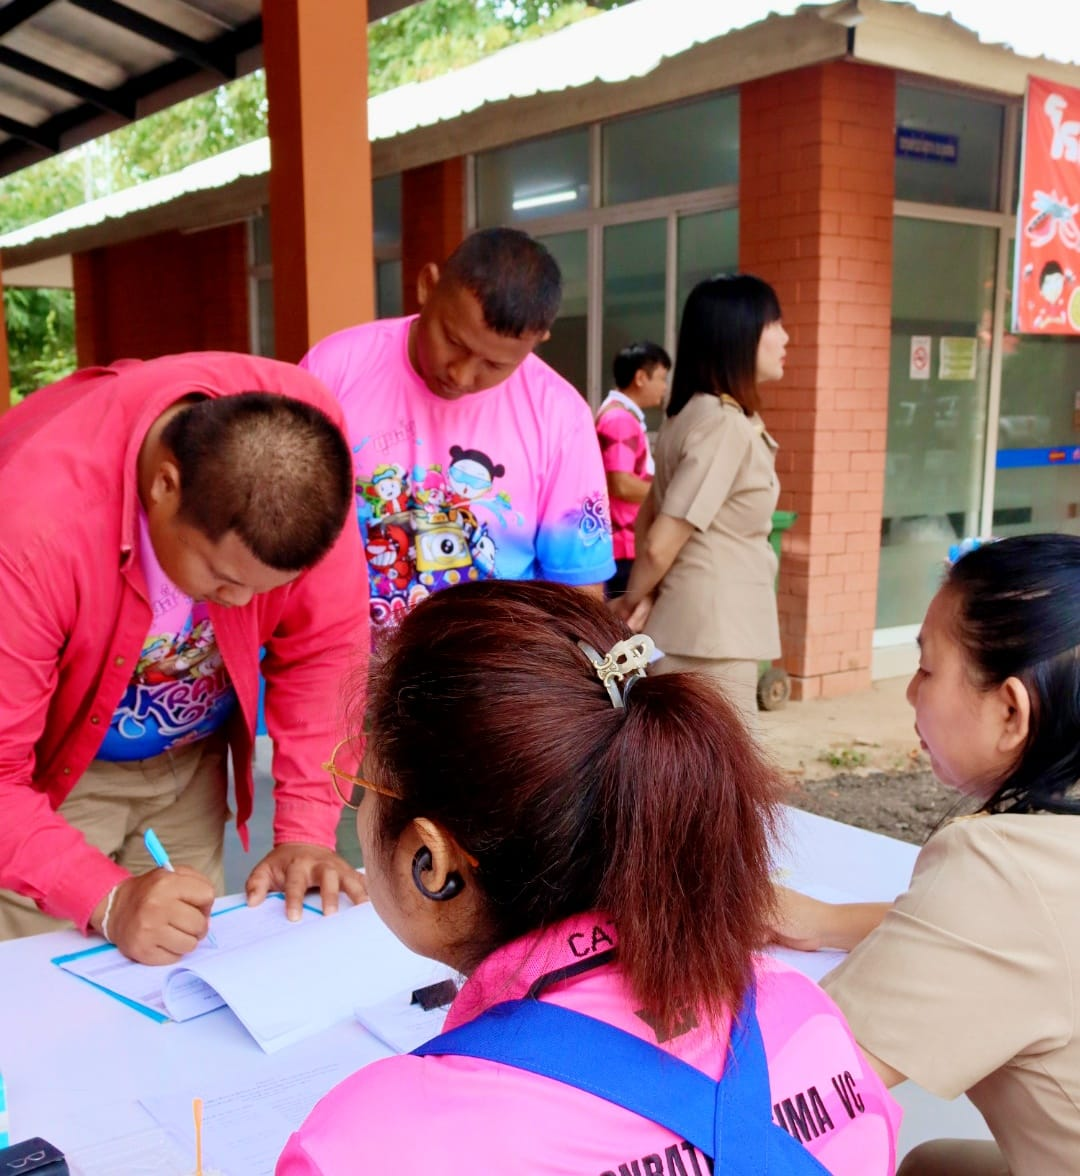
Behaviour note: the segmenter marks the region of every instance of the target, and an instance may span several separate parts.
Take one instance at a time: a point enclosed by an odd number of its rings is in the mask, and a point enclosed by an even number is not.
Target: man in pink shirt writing
[[[170,963],[205,937],[213,897],[223,889],[222,844],[227,811],[226,754],[233,754],[238,830],[246,848],[253,793],[252,759],[261,649],[268,726],[275,743],[275,846],[248,877],[248,900],[257,904],[272,889],[285,889],[289,916],[299,919],[304,890],[317,884],[331,909],[341,888],[358,900],[364,889],[357,873],[333,851],[340,806],[319,767],[337,738],[339,681],[363,661],[367,632],[362,554],[354,527],[345,527],[352,496],[351,461],[337,404],[313,377],[289,365],[243,355],[191,354],[86,370],[35,394],[0,420],[0,609],[0,939],[74,924],[85,932],[97,930],[140,963]],[[152,825],[169,852],[176,870],[154,869],[142,835]]]

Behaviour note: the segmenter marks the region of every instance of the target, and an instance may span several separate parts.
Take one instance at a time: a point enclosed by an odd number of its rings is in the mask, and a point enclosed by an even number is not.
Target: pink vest
[[[512,1172],[526,1176],[704,1176],[710,1170],[703,1155],[664,1128],[597,1097],[552,1080],[488,1062],[451,1056],[420,1058],[407,1055],[378,1061],[348,1078],[325,1097],[289,1141],[277,1165],[277,1176],[341,1176],[358,1171],[389,1171],[408,1176],[437,1171],[443,1176],[471,1176],[478,1172]],[[769,1065],[774,1118],[837,1176],[891,1176],[901,1111],[863,1057],[837,1008],[812,980],[764,957],[757,963],[758,1015]],[[653,1029],[639,1016],[617,965],[602,962],[617,940],[614,928],[604,917],[584,915],[509,945],[486,959],[462,989],[446,1020],[447,1030],[469,1020],[494,1003],[524,996],[541,977],[571,965],[588,969],[544,989],[542,998],[605,1021],[654,1043]],[[720,1034],[696,1026],[659,1045],[718,1079],[724,1069],[727,1024]]]

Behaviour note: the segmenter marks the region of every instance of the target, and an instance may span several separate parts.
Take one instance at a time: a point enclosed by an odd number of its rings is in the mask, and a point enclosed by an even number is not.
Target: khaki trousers
[[[996,1143],[988,1141],[941,1139],[927,1142],[913,1149],[904,1159],[897,1171],[897,1176],[1009,1176],[1009,1169]]]
[[[702,674],[712,679],[740,714],[749,731],[756,735],[758,731],[757,702],[758,661],[734,659],[708,659],[675,654],[667,654],[648,669],[650,674],[660,674],[689,671]]]
[[[194,744],[144,760],[125,762],[94,761],[61,805],[58,813],[85,836],[88,842],[135,875],[155,868],[142,840],[145,829],[153,826],[174,865],[189,865],[209,877],[219,895],[224,893],[223,836],[228,813],[227,796],[226,740],[217,733]],[[8,890],[0,890],[0,941],[72,927],[72,923],[42,914],[33,901]]]

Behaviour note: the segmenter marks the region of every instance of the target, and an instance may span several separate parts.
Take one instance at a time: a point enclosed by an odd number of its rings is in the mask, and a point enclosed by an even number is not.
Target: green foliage
[[[69,151],[22,170],[0,181],[0,232],[6,232],[40,220],[77,205],[179,169],[265,135],[267,107],[264,72],[257,71],[227,85],[185,101]]]
[[[846,770],[851,770],[865,766],[868,761],[867,753],[851,747],[835,747],[819,753],[819,761],[826,763],[835,768]]]
[[[369,29],[369,91],[373,96],[412,82],[423,81],[467,65],[513,43],[550,33],[605,9],[613,9],[627,0],[426,0],[372,24]]]
[[[73,296],[72,291],[26,288],[4,290],[3,305],[7,326],[12,402],[17,402],[34,390],[63,378],[76,369]]]

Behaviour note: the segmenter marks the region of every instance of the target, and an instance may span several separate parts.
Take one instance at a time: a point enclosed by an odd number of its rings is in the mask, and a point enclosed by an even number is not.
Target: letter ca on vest
[[[577,931],[570,934],[567,938],[567,944],[572,954],[577,958],[581,959],[615,947],[614,938],[606,932],[602,926],[596,924],[588,931]]]

